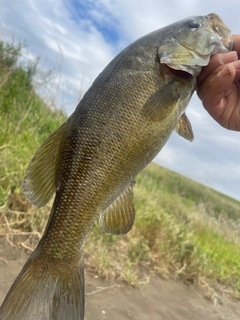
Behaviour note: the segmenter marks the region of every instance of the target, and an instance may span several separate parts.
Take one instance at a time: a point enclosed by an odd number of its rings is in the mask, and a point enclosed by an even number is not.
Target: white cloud
[[[18,41],[27,41],[30,55],[36,57],[40,55],[44,63],[44,68],[56,71],[61,66],[62,80],[61,90],[59,100],[64,102],[63,107],[69,112],[73,111],[78,101],[80,88],[84,92],[86,91],[94,79],[102,70],[105,66],[113,57],[113,49],[110,44],[106,43],[102,35],[89,20],[75,22],[71,17],[70,13],[67,9],[62,1],[40,1],[26,0],[20,2],[16,1],[10,2],[6,5],[0,0],[0,4],[3,8],[0,18],[2,18],[2,31],[10,38],[14,37]],[[60,66],[58,64],[60,53],[63,55],[63,60]]]

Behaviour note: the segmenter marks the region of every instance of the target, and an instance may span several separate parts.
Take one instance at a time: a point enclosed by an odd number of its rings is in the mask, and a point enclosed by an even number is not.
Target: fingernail
[[[238,60],[238,56],[236,51],[231,51],[227,53],[221,53],[216,56],[218,56],[218,60],[220,64],[225,64],[231,62],[237,61]]]
[[[218,74],[219,77],[230,77],[232,74],[232,69],[230,65],[231,64],[226,64]]]
[[[239,60],[235,62],[233,62],[233,65],[237,71],[240,71],[240,60]]]

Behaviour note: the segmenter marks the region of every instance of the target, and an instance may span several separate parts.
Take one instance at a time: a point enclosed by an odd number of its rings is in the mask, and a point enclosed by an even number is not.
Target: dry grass
[[[21,192],[17,194],[11,192],[7,199],[6,204],[0,207],[0,236],[4,237],[12,246],[22,247],[26,249],[31,253],[39,241],[44,231],[49,214],[51,208],[52,202],[51,202],[43,208],[38,209],[31,206],[24,196]]]

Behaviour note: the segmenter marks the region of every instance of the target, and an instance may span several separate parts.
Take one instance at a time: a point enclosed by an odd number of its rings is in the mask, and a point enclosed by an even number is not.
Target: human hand
[[[233,35],[233,42],[234,46],[233,51],[226,53],[222,53],[212,56],[208,65],[209,66],[204,67],[198,78],[197,91],[198,96],[202,101],[203,105],[210,115],[222,126],[230,130],[240,131],[240,59],[240,35]]]

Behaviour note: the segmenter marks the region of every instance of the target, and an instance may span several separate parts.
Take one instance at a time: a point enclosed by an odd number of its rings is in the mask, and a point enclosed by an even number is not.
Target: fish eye
[[[200,26],[200,24],[195,20],[191,20],[188,22],[188,26],[191,28],[199,28]]]

